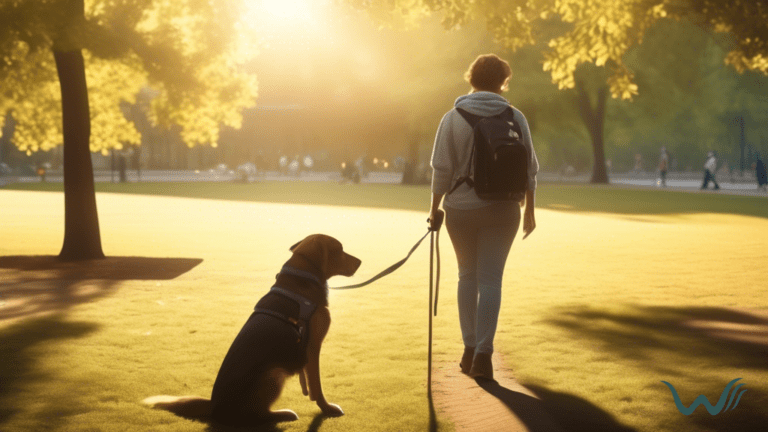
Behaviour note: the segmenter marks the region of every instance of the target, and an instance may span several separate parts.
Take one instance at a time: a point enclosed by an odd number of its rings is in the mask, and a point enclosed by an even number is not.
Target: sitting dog
[[[344,414],[340,407],[327,401],[322,391],[319,367],[319,356],[322,343],[330,326],[327,279],[335,275],[352,276],[361,264],[360,260],[344,252],[340,241],[326,235],[314,234],[289,248],[294,253],[277,276],[276,283],[267,294],[260,299],[251,315],[233,342],[219,370],[210,399],[194,396],[153,396],[142,401],[150,406],[167,410],[184,417],[201,419],[210,418],[219,423],[235,426],[246,426],[295,420],[299,417],[291,410],[271,411],[270,407],[280,395],[286,377],[298,373],[303,393],[315,401],[324,414],[330,416],[340,416]]]

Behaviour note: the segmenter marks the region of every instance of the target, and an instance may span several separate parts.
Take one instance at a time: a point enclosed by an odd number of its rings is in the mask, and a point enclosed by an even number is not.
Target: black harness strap
[[[273,285],[270,292],[287,298],[297,303],[299,307],[299,315],[298,319],[291,317],[279,312],[269,309],[257,307],[253,309],[255,313],[269,315],[277,318],[285,322],[295,328],[299,334],[299,340],[296,342],[305,342],[308,333],[309,321],[317,306],[316,304],[304,297],[288,290]]]
[[[299,319],[308,322],[311,316],[314,312],[317,305],[311,301],[304,297],[291,291],[275,286],[271,287],[271,291],[289,298],[299,304]]]

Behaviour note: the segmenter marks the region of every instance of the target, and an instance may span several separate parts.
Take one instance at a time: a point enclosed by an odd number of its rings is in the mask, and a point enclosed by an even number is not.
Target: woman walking
[[[758,189],[766,190],[768,183],[768,174],[766,170],[766,167],[764,163],[761,159],[759,153],[756,159],[755,168],[756,174],[756,178],[758,185]]]
[[[430,220],[434,220],[442,200],[445,213],[445,224],[457,255],[459,273],[458,292],[459,319],[465,349],[460,362],[461,371],[474,377],[494,379],[491,358],[501,301],[501,289],[504,266],[521,221],[521,201],[526,201],[522,227],[526,237],[535,229],[534,196],[538,163],[531,141],[530,130],[524,115],[512,106],[513,120],[520,128],[522,142],[529,158],[527,171],[528,185],[527,191],[514,195],[511,200],[493,201],[480,199],[472,186],[464,182],[450,193],[458,178],[466,173],[472,154],[474,137],[473,128],[457,108],[476,116],[487,117],[499,115],[510,108],[510,104],[501,94],[507,87],[511,74],[510,64],[493,54],[479,56],[471,65],[465,75],[472,88],[471,93],[457,98],[454,108],[444,115],[437,131],[431,161],[433,170]]]

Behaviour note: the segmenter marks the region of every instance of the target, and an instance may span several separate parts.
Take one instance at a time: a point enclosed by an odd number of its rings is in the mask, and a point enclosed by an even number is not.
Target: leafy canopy
[[[256,55],[256,36],[245,20],[244,3],[224,0],[85,0],[85,17],[74,16],[71,12],[77,0],[11,0],[0,3],[0,79],[4,84],[0,99],[0,113],[11,111],[17,123],[13,141],[20,150],[28,152],[51,149],[62,142],[60,96],[52,50],[84,49],[91,116],[91,151],[102,151],[140,142],[140,135],[132,123],[126,120],[120,107],[121,103],[133,103],[141,87],[150,86],[157,91],[148,114],[153,121],[164,126],[180,125],[182,139],[190,146],[202,144],[218,145],[220,124],[240,128],[242,109],[254,105],[257,92],[257,78],[241,67]]]
[[[370,0],[346,0],[350,5],[368,10],[373,19],[386,26],[413,26],[430,13],[442,13],[444,26],[451,29],[460,28],[471,20],[479,18],[485,21],[489,31],[499,43],[513,50],[536,43],[538,39],[547,38],[548,46],[544,53],[543,69],[549,71],[553,82],[561,89],[575,87],[575,71],[580,64],[591,63],[608,69],[607,83],[614,98],[630,99],[639,92],[632,69],[625,64],[624,57],[629,50],[641,43],[647,30],[658,21],[664,19],[678,20],[687,18],[715,34],[721,34],[729,47],[725,61],[739,71],[754,70],[768,75],[768,12],[768,0],[390,0],[381,2]],[[564,24],[554,36],[544,29],[552,29],[547,24],[554,21]]]

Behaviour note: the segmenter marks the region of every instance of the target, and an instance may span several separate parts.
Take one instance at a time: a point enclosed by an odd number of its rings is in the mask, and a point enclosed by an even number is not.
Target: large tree
[[[605,105],[608,93],[614,98],[630,99],[639,92],[634,71],[624,61],[627,52],[642,43],[647,30],[659,20],[690,20],[719,37],[728,48],[724,61],[740,71],[753,70],[768,75],[768,0],[485,0],[467,1],[445,0],[391,0],[384,2],[365,0],[345,0],[350,4],[368,10],[374,19],[387,25],[412,25],[431,13],[441,13],[445,27],[456,29],[475,19],[484,20],[496,40],[512,50],[535,43],[544,36],[548,42],[543,54],[543,68],[550,73],[553,82],[561,89],[575,89],[579,108],[591,136],[595,158],[592,182],[607,182],[603,152],[603,136]],[[576,72],[584,62],[608,69],[604,86],[600,86],[590,95]],[[552,21],[564,24],[557,35],[549,35]]]
[[[150,85],[160,93],[152,102],[151,116],[155,122],[165,125],[179,124],[183,138],[188,145],[207,144],[216,145],[221,124],[239,128],[242,108],[255,104],[256,78],[244,72],[240,66],[252,58],[255,51],[246,36],[249,29],[239,8],[243,3],[223,0],[13,0],[0,3],[0,78],[4,84],[0,97],[0,113],[11,112],[16,122],[13,144],[27,153],[49,149],[64,142],[65,236],[60,258],[69,260],[103,258],[96,205],[90,152],[122,147],[123,143],[139,143],[139,135],[134,126],[125,119],[119,107],[121,102],[133,102],[141,86]]]

